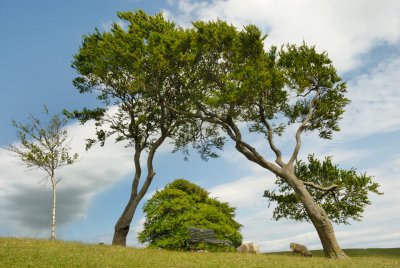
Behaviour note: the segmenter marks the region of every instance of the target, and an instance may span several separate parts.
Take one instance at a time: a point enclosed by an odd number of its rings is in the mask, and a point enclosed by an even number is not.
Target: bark
[[[133,216],[140,201],[140,199],[136,196],[131,198],[130,199],[124,210],[124,211],[117,222],[115,226],[114,236],[113,238],[112,245],[126,246],[126,239],[129,232],[131,222],[133,218]]]
[[[52,216],[51,233],[51,240],[55,240],[56,238],[55,232],[56,226],[56,182],[54,177],[51,178],[52,186],[52,200],[53,198],[52,207]]]
[[[114,235],[112,243],[114,245],[126,246],[126,239],[130,228],[130,224],[132,220],[137,207],[140,201],[137,195],[137,189],[140,181],[141,175],[141,167],[140,162],[141,148],[136,147],[136,151],[134,156],[135,174],[132,184],[131,192],[130,197],[126,206],[123,212],[117,222],[115,226]]]
[[[303,182],[297,178],[291,170],[289,171],[284,168],[284,172],[280,176],[286,180],[296,193],[300,199],[303,204],[308,216],[313,224],[319,236],[326,257],[338,259],[347,258],[347,255],[343,252],[338,243],[334,231],[333,226],[329,218],[323,208],[320,207],[315,201],[306,188]]]

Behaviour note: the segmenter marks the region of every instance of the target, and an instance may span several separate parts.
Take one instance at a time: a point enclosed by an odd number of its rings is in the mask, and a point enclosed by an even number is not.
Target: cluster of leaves
[[[331,157],[326,157],[323,162],[315,158],[314,155],[308,155],[308,164],[300,160],[295,163],[295,173],[297,177],[303,181],[308,190],[315,200],[326,212],[331,220],[337,223],[349,224],[349,219],[360,221],[362,217],[365,207],[371,203],[369,199],[369,193],[382,194],[378,190],[379,184],[372,181],[372,177],[364,173],[358,175],[355,169],[342,169],[332,163]],[[269,199],[269,206],[273,202],[277,203],[273,213],[273,218],[277,220],[284,218],[294,219],[300,221],[304,220],[309,221],[307,213],[297,194],[293,190],[283,179],[278,177],[276,183],[279,190],[266,190],[263,196]]]
[[[147,201],[143,208],[146,218],[143,231],[139,233],[139,241],[142,243],[149,243],[149,247],[154,247],[179,250],[187,250],[190,246],[187,227],[193,227],[213,229],[215,231],[217,239],[228,240],[232,242],[232,246],[227,248],[222,246],[215,247],[207,245],[199,245],[200,248],[203,247],[213,251],[220,249],[226,250],[228,249],[232,250],[241,244],[242,237],[239,231],[241,225],[234,220],[234,213],[235,209],[229,206],[228,204],[209,197],[209,193],[200,187],[183,179],[178,179],[168,185],[161,191],[157,191],[153,197]]]

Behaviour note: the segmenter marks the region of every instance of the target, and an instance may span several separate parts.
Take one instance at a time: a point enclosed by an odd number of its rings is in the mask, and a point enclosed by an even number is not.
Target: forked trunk
[[[164,132],[154,143],[151,147],[148,154],[147,159],[147,176],[140,190],[138,192],[138,188],[141,176],[140,156],[143,149],[136,145],[136,151],[134,156],[135,172],[134,180],[133,180],[130,198],[121,216],[117,222],[115,226],[114,236],[113,238],[112,245],[126,246],[126,239],[129,232],[130,226],[134,215],[138,205],[146,193],[155,175],[153,168],[153,161],[154,155],[158,147],[160,146],[167,136],[168,132]]]
[[[140,199],[136,196],[131,196],[130,201],[129,199],[128,203],[119,219],[116,224],[113,238],[112,245],[126,246],[126,242],[127,236],[129,232],[130,226],[132,220],[137,207],[140,201]]]
[[[325,256],[329,258],[335,258],[339,259],[343,258],[347,258],[347,256],[342,250],[337,242],[333,227],[331,222],[324,209],[319,206],[312,197],[304,185],[294,174],[289,174],[285,179],[297,194],[304,206],[310,219],[314,226],[319,236],[322,245],[324,250]]]
[[[56,224],[56,188],[55,177],[51,178],[52,184],[52,200],[53,198],[52,207],[52,216],[51,233],[51,240],[55,240],[56,238],[55,234]]]

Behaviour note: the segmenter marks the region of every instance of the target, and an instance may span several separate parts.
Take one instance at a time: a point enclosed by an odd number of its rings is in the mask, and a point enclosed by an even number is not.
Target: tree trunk
[[[293,163],[285,164],[280,161],[281,165],[277,166],[267,161],[252,147],[238,138],[236,140],[236,149],[244,155],[249,160],[272,172],[276,175],[284,179],[295,192],[304,206],[305,209],[309,218],[313,224],[319,236],[326,257],[333,258],[347,258],[347,256],[341,249],[336,239],[332,224],[327,214],[315,201],[301,180],[295,177]],[[281,154],[276,154],[278,158]],[[236,131],[240,133],[239,130]]]
[[[331,222],[324,209],[319,206],[315,201],[306,188],[302,181],[297,178],[292,172],[285,172],[286,176],[282,176],[294,190],[300,199],[303,204],[305,209],[319,236],[322,245],[324,250],[325,256],[329,258],[336,258],[338,259],[347,258],[347,256],[342,250],[337,242],[333,227]]]
[[[147,175],[145,180],[140,190],[138,192],[138,188],[141,176],[140,156],[143,149],[137,146],[134,158],[135,170],[136,168],[134,179],[132,185],[131,193],[130,198],[126,207],[124,211],[115,226],[114,236],[113,238],[112,245],[126,246],[126,239],[129,232],[131,222],[138,205],[146,193],[155,175],[153,167],[153,160],[155,153],[158,148],[163,142],[168,135],[168,132],[163,132],[162,134],[154,143],[150,148],[147,158]]]
[[[115,245],[126,246],[126,239],[129,232],[131,222],[133,218],[133,216],[140,201],[140,200],[137,195],[135,196],[131,195],[131,197],[128,203],[119,219],[116,224],[113,238],[112,245]]]
[[[55,232],[56,226],[56,185],[55,178],[53,177],[51,178],[52,186],[52,195],[53,199],[52,206],[52,216],[51,233],[51,240],[55,240],[56,238]]]

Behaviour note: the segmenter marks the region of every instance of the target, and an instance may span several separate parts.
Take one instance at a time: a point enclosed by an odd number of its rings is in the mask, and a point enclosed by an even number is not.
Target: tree
[[[214,230],[218,239],[227,240],[232,241],[232,246],[228,247],[232,250],[241,244],[242,237],[239,231],[241,225],[234,220],[234,208],[230,207],[228,203],[222,202],[214,198],[210,198],[208,192],[197,185],[183,179],[178,179],[168,185],[162,191],[157,191],[153,197],[146,202],[143,208],[146,218],[143,231],[139,232],[139,241],[142,243],[149,243],[149,247],[154,247],[179,250],[187,250],[189,246],[189,240],[187,228],[191,226],[202,228],[208,228]],[[204,245],[209,250],[214,250],[221,249],[221,246],[215,247]]]
[[[218,138],[214,139],[210,136],[216,136],[216,131],[211,127],[203,128],[199,121],[186,119],[164,106],[167,101],[179,107],[181,99],[175,98],[175,90],[179,90],[180,86],[178,76],[180,69],[181,62],[185,62],[185,58],[179,52],[185,44],[183,31],[175,27],[174,23],[165,20],[161,14],[150,16],[139,10],[135,12],[118,13],[118,17],[128,23],[127,30],[115,22],[109,32],[101,32],[97,30],[92,34],[84,36],[82,46],[74,57],[72,67],[81,75],[74,79],[73,83],[80,93],[95,93],[102,103],[100,107],[65,112],[69,117],[78,119],[83,125],[90,120],[95,120],[97,137],[87,139],[87,150],[98,141],[102,147],[108,138],[115,137],[116,142],[127,141],[127,147],[133,147],[134,151],[133,161],[135,170],[130,196],[126,206],[115,226],[113,245],[126,245],[126,240],[132,219],[139,203],[147,191],[155,175],[153,160],[157,150],[168,137],[173,143],[176,136],[177,143],[182,142],[189,137],[195,136],[201,141],[198,147],[199,151],[205,146],[220,147]],[[140,157],[146,153],[146,174],[143,175]],[[215,156],[209,151],[209,157]]]
[[[320,53],[304,43],[300,46],[288,45],[279,48],[271,47],[267,52],[264,48],[264,37],[256,26],[250,24],[240,31],[222,21],[193,23],[193,29],[186,30],[191,40],[190,48],[186,52],[190,61],[181,71],[185,86],[179,95],[188,100],[185,107],[175,107],[171,102],[169,109],[191,118],[195,118],[212,125],[217,125],[235,144],[235,148],[249,160],[257,164],[281,178],[292,188],[303,205],[308,217],[315,227],[320,238],[326,256],[332,258],[346,258],[336,239],[333,227],[327,214],[310,193],[302,179],[296,176],[294,166],[300,150],[302,134],[306,132],[317,132],[322,139],[331,139],[334,131],[339,131],[338,123],[349,100],[345,97],[346,85],[338,75],[326,53]],[[288,129],[295,130],[294,138],[295,144],[293,150],[286,161],[276,143],[276,137],[284,134]],[[249,132],[264,139],[266,146],[260,149],[253,147],[245,138],[244,134]],[[269,153],[263,154],[266,148],[273,154],[273,159],[268,159]]]
[[[362,217],[365,207],[371,203],[368,197],[369,193],[383,194],[378,191],[379,184],[372,181],[372,177],[365,174],[358,174],[354,168],[348,170],[340,168],[332,163],[331,157],[326,157],[322,163],[311,154],[308,157],[308,164],[300,160],[296,162],[294,167],[296,176],[303,181],[304,184],[319,206],[323,208],[331,220],[336,223],[349,224],[349,219],[360,221]],[[277,178],[278,190],[266,190],[263,196],[269,199],[269,202],[277,202],[273,215],[274,219],[278,220],[282,218],[287,218],[300,221],[304,220],[309,221],[308,216],[303,204],[290,186],[281,178]]]
[[[70,148],[67,130],[63,129],[67,122],[66,118],[59,114],[56,114],[51,117],[48,123],[44,124],[37,118],[32,115],[29,116],[29,123],[26,124],[18,123],[13,119],[12,125],[17,128],[17,137],[21,144],[15,145],[9,145],[5,148],[14,153],[20,159],[22,164],[30,168],[37,168],[42,170],[47,174],[43,181],[45,183],[50,180],[52,188],[51,240],[56,238],[55,230],[56,228],[56,186],[61,179],[56,177],[56,170],[64,166],[73,164],[78,158],[78,153],[70,155]],[[45,114],[48,115],[48,108],[44,106]]]

